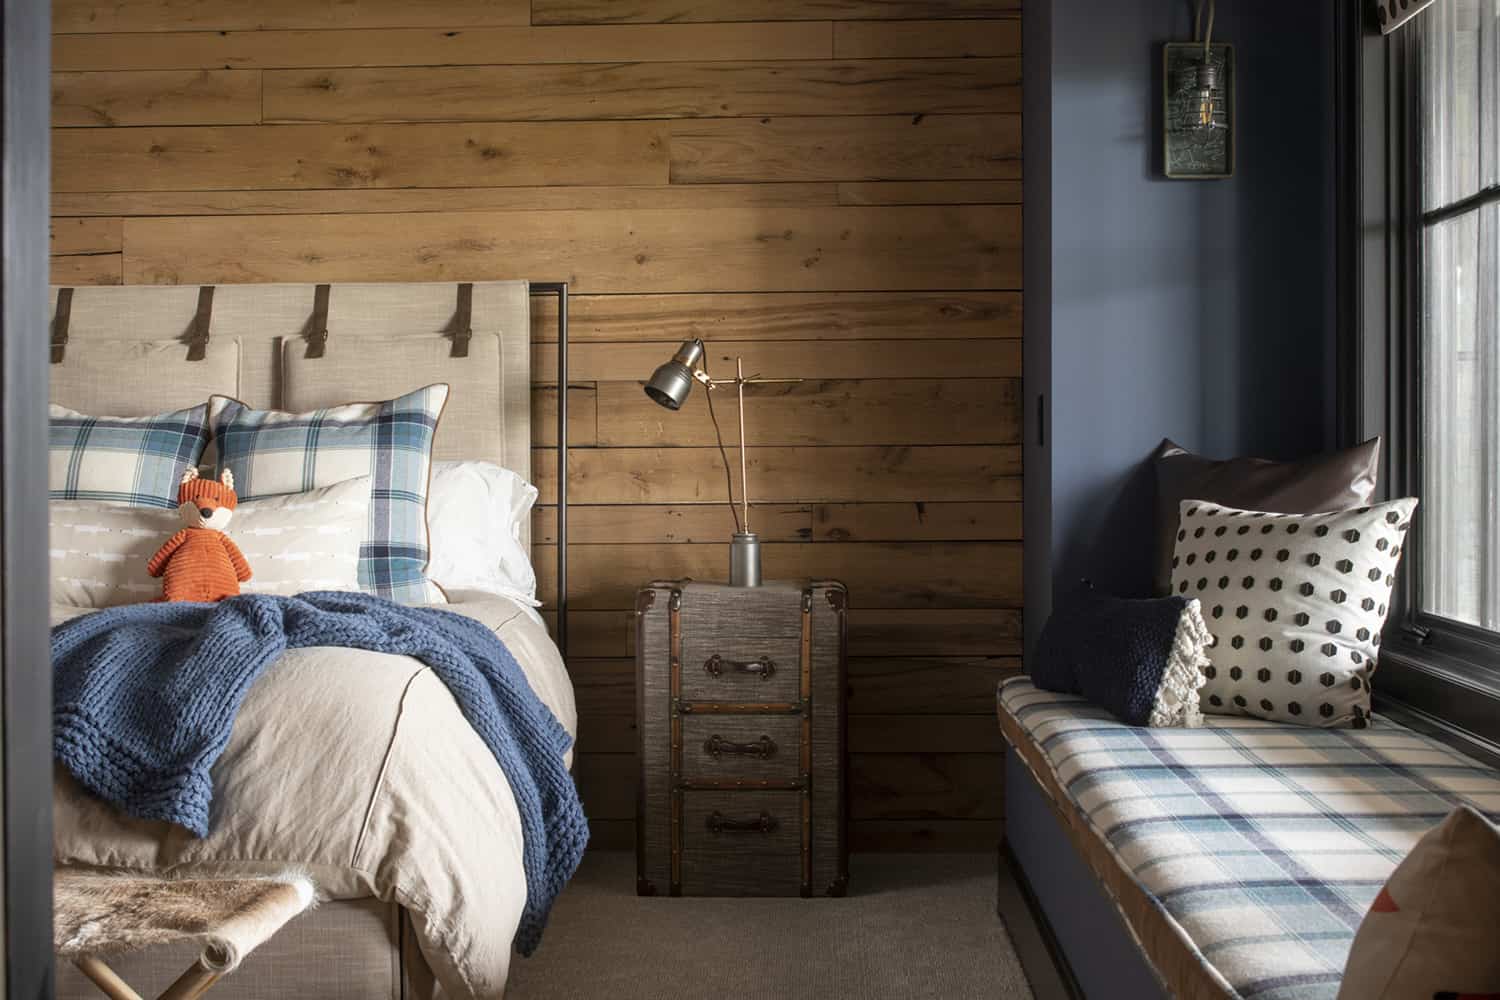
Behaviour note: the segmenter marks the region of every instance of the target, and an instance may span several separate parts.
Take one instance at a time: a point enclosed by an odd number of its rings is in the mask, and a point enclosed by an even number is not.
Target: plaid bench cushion
[[[1174,995],[1235,997],[1259,1000],[1334,1000],[1355,930],[1380,888],[1410,847],[1462,800],[1500,822],[1500,773],[1385,719],[1365,730],[1313,729],[1249,718],[1209,716],[1200,730],[1131,728],[1077,697],[1040,691],[1026,678],[1012,678],[999,688],[999,716],[1004,734],[1053,801],[1075,844],[1114,898],[1133,934]]]

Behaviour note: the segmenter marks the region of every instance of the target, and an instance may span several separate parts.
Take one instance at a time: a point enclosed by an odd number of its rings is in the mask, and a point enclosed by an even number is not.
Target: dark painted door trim
[[[3,19],[3,132],[3,176],[0,180],[0,422],[0,664],[0,693],[3,697],[3,821],[5,996],[10,1000],[53,997],[51,866],[51,675],[48,637],[47,464],[48,335],[50,5],[39,0],[5,0]]]
[[[1023,530],[1024,654],[1028,655],[1050,612],[1052,600],[1052,476],[1051,472],[1052,294],[1052,0],[1027,0],[1023,7],[1023,233],[1023,369],[1024,427],[1023,458]]]

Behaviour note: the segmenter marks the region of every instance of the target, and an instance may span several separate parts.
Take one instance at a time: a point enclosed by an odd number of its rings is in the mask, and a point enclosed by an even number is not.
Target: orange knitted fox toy
[[[222,531],[232,518],[237,503],[232,474],[226,469],[218,482],[202,479],[195,468],[190,468],[182,478],[178,496],[178,514],[187,526],[174,534],[148,562],[147,569],[151,577],[163,577],[163,601],[212,602],[240,593],[239,583],[251,579],[251,570],[241,551]]]

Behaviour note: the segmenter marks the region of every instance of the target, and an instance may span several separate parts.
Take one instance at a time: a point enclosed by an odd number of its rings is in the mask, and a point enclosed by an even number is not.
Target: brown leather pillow
[[[1171,565],[1181,500],[1198,499],[1246,510],[1288,514],[1311,514],[1341,510],[1370,503],[1374,497],[1378,473],[1380,438],[1376,437],[1352,448],[1291,462],[1276,462],[1253,458],[1237,458],[1219,461],[1192,454],[1166,438],[1152,456],[1157,486],[1157,520],[1153,587],[1158,596],[1170,593]]]

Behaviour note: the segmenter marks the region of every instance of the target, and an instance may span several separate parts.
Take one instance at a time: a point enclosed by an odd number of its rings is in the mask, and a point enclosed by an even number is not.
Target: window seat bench
[[[1093,876],[1152,972],[1163,997],[1261,1000],[1334,1000],[1354,933],[1387,877],[1418,839],[1463,800],[1500,823],[1500,773],[1384,718],[1366,730],[1318,730],[1241,717],[1209,716],[1198,730],[1133,728],[1079,698],[1042,691],[1022,676],[1002,683],[998,696],[999,722],[1008,745],[1007,838],[1069,962],[1093,969],[1077,979],[1090,996],[1145,996],[1138,969],[1102,970],[1094,950],[1100,914],[1081,912],[1092,893],[1063,889],[1049,901],[1046,887],[1066,884],[1055,871],[1027,871],[1027,866],[1067,867],[1040,860],[1057,847],[1046,835],[1060,825],[1069,850]],[[1056,824],[1038,823],[1036,802],[1044,802]],[[1090,933],[1067,933],[1074,919]]]

